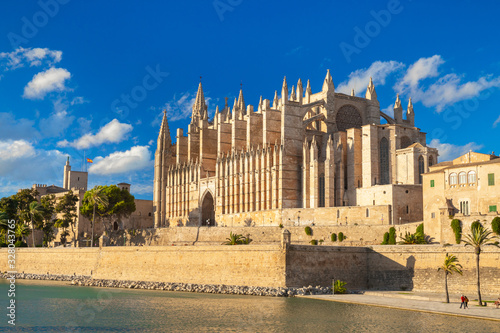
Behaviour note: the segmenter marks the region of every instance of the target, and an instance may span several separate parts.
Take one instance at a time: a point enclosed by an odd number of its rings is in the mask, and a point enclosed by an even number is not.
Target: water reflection
[[[498,323],[493,321],[469,319],[407,311],[307,299],[293,298],[274,298],[247,296],[202,294],[67,286],[60,283],[34,281],[18,281],[17,302],[18,306],[16,331],[35,331],[60,332],[69,331],[92,332],[303,332],[499,332]],[[6,281],[0,281],[0,295],[6,295],[7,287]],[[13,331],[4,319],[0,324],[3,331]],[[0,297],[0,307],[4,309],[7,305],[5,298]]]

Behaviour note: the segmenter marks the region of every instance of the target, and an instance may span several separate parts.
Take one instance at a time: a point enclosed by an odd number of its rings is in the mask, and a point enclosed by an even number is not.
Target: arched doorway
[[[207,191],[204,196],[202,200],[201,209],[201,225],[204,226],[215,226],[215,211],[214,200],[212,195],[210,191]]]

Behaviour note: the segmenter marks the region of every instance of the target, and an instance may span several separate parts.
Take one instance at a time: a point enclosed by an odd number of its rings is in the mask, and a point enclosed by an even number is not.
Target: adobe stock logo
[[[134,109],[147,98],[148,94],[159,86],[169,74],[168,72],[162,72],[158,63],[155,68],[148,66],[145,69],[147,73],[143,78],[141,84],[136,85],[131,89],[129,94],[121,94],[119,99],[113,100],[110,107],[112,111],[118,114],[120,119],[122,120],[128,117],[131,109]]]
[[[243,1],[244,0],[214,0],[213,2],[213,6],[221,22],[225,21],[224,20],[224,13],[230,11],[228,12],[232,12],[236,6],[240,6]]]
[[[353,29],[355,33],[353,40],[354,45],[342,41],[339,46],[348,64],[352,62],[351,56],[354,54],[360,54],[362,49],[366,48],[374,38],[381,34],[382,28],[386,28],[391,22],[393,14],[394,15],[400,14],[403,10],[405,8],[401,5],[399,0],[390,0],[387,4],[387,9],[383,9],[377,12],[371,9],[370,14],[374,19],[368,22],[367,22],[363,31],[360,27],[356,26]]]
[[[21,19],[22,25],[20,33],[8,32],[7,37],[13,49],[17,49],[22,44],[26,44],[37,35],[40,29],[46,26],[49,22],[50,18],[54,18],[59,13],[60,5],[64,5],[70,2],[70,0],[40,0],[36,3],[42,9],[34,13],[31,19],[28,19],[25,15]]]

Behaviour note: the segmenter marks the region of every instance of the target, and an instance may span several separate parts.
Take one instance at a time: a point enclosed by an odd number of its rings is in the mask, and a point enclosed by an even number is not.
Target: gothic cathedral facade
[[[329,70],[321,90],[313,94],[308,80],[305,91],[301,80],[290,90],[285,76],[280,96],[275,92],[273,101],[261,97],[256,111],[252,105],[246,105],[242,90],[231,109],[228,104],[221,110],[217,107],[213,119],[209,119],[202,86],[200,82],[187,135],[177,128],[176,142],[172,144],[166,112],[162,122],[155,155],[154,195],[155,227],[183,225],[192,226],[248,225],[252,220],[263,225],[294,224],[302,213],[302,221],[310,221],[315,214],[317,223],[340,223],[344,222],[395,224],[422,220],[422,176],[437,160],[437,150],[426,146],[426,136],[414,123],[415,117],[411,97],[405,112],[397,95],[393,118],[381,111],[374,85],[371,78],[364,98],[336,92]]]

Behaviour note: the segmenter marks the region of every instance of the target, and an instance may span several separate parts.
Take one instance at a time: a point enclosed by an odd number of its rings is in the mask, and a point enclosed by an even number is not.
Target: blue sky
[[[417,127],[428,133],[426,143],[439,149],[441,161],[455,157],[471,149],[482,153],[500,152],[497,138],[500,133],[500,53],[498,13],[500,6],[496,1],[483,1],[480,5],[471,1],[268,1],[231,0],[201,1],[105,1],[43,0],[39,1],[1,1],[0,6],[0,191],[0,196],[9,195],[34,183],[62,185],[62,169],[67,156],[71,157],[73,169],[80,170],[84,153],[95,161],[90,167],[89,185],[129,182],[136,198],[152,199],[154,154],[162,109],[167,108],[172,136],[178,127],[187,129],[193,99],[201,75],[210,112],[223,105],[225,96],[231,101],[237,96],[242,81],[246,104],[257,105],[260,97],[272,99],[276,90],[280,91],[283,77],[287,76],[289,86],[310,79],[313,93],[320,90],[327,68],[331,71],[337,91],[349,92],[353,87],[358,95],[364,95],[369,77],[373,77],[381,107],[390,113],[398,92],[405,109],[410,96],[413,100]]]

